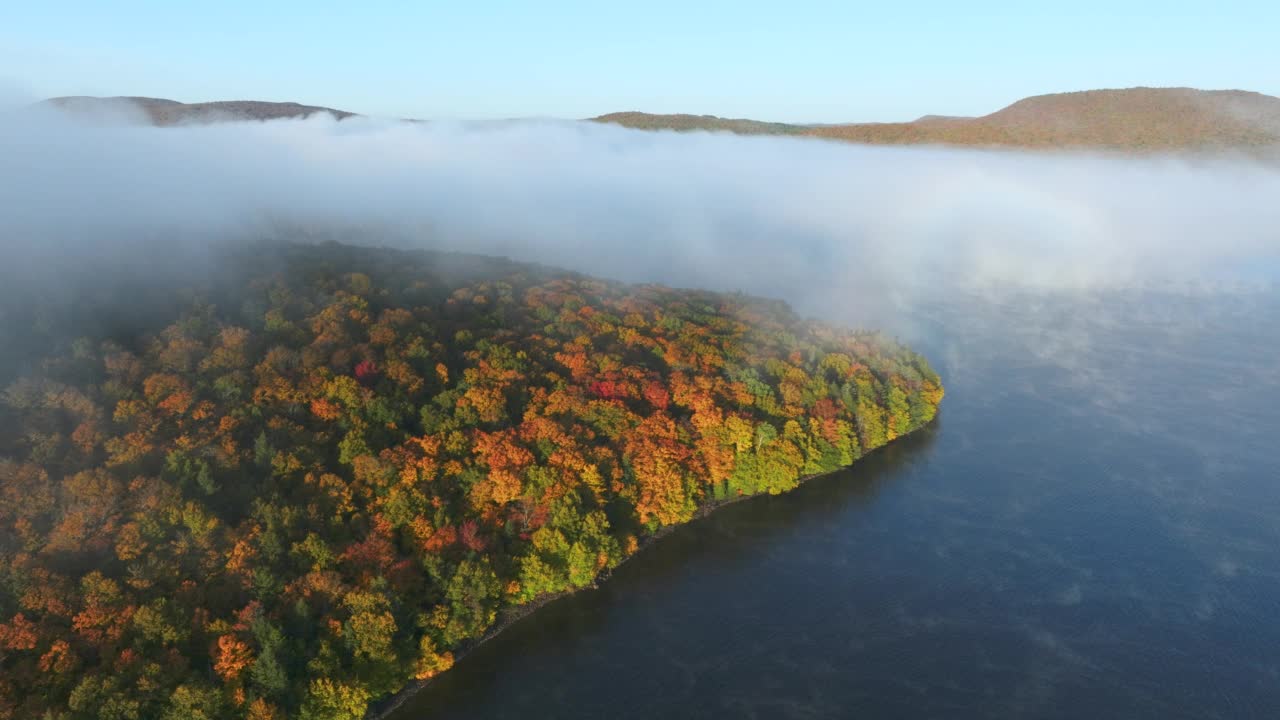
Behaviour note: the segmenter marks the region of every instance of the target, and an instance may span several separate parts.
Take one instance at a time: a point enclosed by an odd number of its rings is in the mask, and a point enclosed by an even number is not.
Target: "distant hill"
[[[737,119],[723,118],[711,115],[698,115],[680,114],[658,115],[632,111],[607,114],[592,119],[593,121],[617,124],[632,128],[654,130],[658,129],[721,131],[753,135],[765,134],[774,135],[804,134],[807,129],[803,126],[783,123],[767,122],[745,119]]]
[[[141,110],[155,125],[164,126],[225,121],[262,120],[305,117],[320,112],[326,112],[340,120],[356,114],[327,107],[303,105],[294,102],[228,101],[185,103],[167,99],[140,97],[105,97],[71,96],[54,98],[44,101],[65,111],[78,114],[118,112],[133,107]]]
[[[1280,147],[1280,98],[1247,91],[1141,87],[1115,90],[1098,90],[1034,96],[982,117],[926,115],[913,121],[897,123],[794,124],[690,114],[652,114],[635,111],[606,114],[589,120],[647,130],[712,131],[752,135],[806,136],[868,144],[922,144],[988,147],[1054,148],[1091,148],[1133,151],[1247,149]],[[53,98],[44,102],[74,113],[110,112],[130,107],[139,108],[152,123],[161,126],[239,120],[260,120],[303,117],[324,111],[341,120],[356,114],[347,111],[288,102],[228,101],[187,104],[165,99],[138,97],[76,97]]]
[[[1097,90],[1037,96],[1024,99],[994,113],[977,118],[928,115],[912,122],[821,125],[782,124],[689,115],[655,115],[633,112],[600,116],[592,120],[648,129],[699,130],[812,136],[868,144],[932,144],[1045,148],[1098,148],[1124,150],[1150,150],[1252,148],[1280,144],[1280,98],[1238,90],[1208,91],[1185,88],[1135,88],[1116,90]]]

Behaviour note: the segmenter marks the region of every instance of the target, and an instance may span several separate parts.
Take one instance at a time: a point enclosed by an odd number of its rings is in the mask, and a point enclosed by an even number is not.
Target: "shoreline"
[[[723,507],[762,497],[785,495],[816,479],[831,476],[857,466],[860,462],[902,439],[907,438],[933,425],[933,420],[923,426],[873,449],[855,460],[851,464],[834,470],[800,477],[795,487],[776,495],[760,493],[717,500],[698,507],[688,521],[663,527],[639,542],[636,552],[622,559],[616,566],[601,571],[589,585],[539,597],[525,604],[508,608],[482,636],[464,649],[454,653],[453,668],[473,651],[496,637],[504,631],[548,604],[581,592],[598,589],[615,571],[629,561],[639,556],[648,548],[664,537],[712,514]],[[364,720],[386,720],[412,698],[449,670],[424,680],[412,680],[401,689],[367,711]]]

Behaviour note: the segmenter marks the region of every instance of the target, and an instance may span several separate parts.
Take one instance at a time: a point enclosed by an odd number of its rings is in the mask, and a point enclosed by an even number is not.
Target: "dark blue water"
[[[813,481],[792,494],[735,504],[670,536],[620,569],[604,587],[552,604],[483,646],[407,703],[394,718],[845,718],[850,717],[1029,718],[1280,718],[1280,295],[1267,293],[967,296],[918,305],[899,319],[899,329],[942,373],[948,392],[938,423],[839,474]]]

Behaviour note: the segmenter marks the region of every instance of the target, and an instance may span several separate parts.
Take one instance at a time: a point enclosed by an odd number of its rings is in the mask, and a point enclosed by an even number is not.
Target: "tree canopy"
[[[12,369],[0,409],[0,718],[107,719],[167,718],[357,719],[379,698],[445,670],[509,609],[594,583],[660,528],[689,521],[699,509],[745,495],[786,492],[807,476],[839,468],[931,420],[944,391],[925,359],[881,335],[844,331],[798,318],[781,303],[743,296],[620,284],[503,260],[330,245],[257,246],[233,251],[202,282],[149,289],[145,312],[70,304],[58,310],[33,305],[0,320],[30,328],[30,346],[43,356]]]

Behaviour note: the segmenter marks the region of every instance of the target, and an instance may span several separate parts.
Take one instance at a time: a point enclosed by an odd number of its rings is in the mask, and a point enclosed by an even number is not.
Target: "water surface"
[[[706,718],[985,717],[1280,718],[1280,375],[1280,297],[1275,293],[1113,293],[966,296],[915,305],[896,328],[935,363],[949,393],[937,423],[841,473],[812,481],[792,494],[739,503],[676,532],[622,567],[604,587],[553,603],[477,650],[404,706],[393,718]]]

